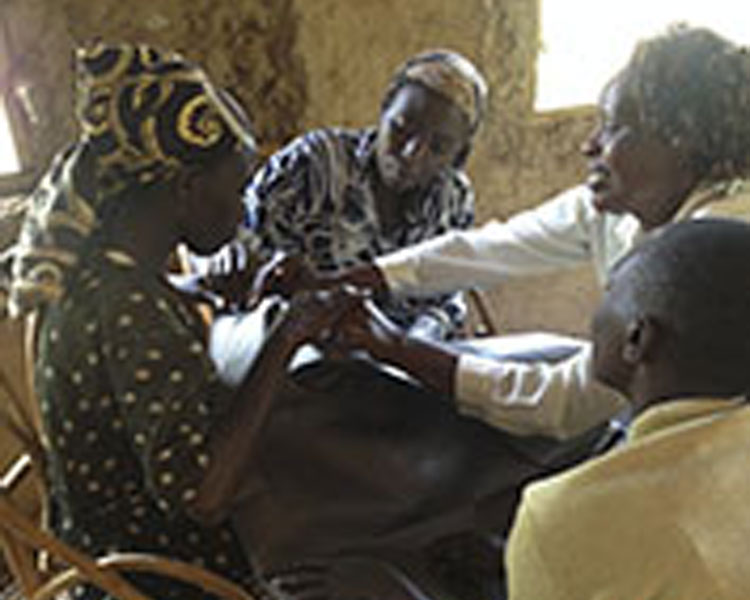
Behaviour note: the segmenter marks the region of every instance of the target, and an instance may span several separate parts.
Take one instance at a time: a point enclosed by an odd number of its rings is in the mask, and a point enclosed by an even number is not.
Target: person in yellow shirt
[[[628,397],[636,415],[627,444],[583,465],[527,487],[508,541],[506,560],[510,600],[736,600],[747,598],[750,582],[746,561],[750,551],[750,479],[748,475],[750,414],[747,397],[750,382],[750,271],[746,268],[750,249],[750,225],[730,220],[706,219],[672,225],[644,243],[614,267],[604,298],[592,321],[595,377]]]

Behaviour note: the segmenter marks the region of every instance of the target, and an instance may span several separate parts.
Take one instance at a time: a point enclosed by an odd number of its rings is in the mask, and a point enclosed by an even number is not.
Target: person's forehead
[[[452,102],[448,99],[435,91],[417,82],[405,82],[396,92],[389,106],[396,109],[420,111],[428,107],[435,105],[439,108],[443,106],[452,106]]]
[[[469,128],[468,117],[453,101],[438,92],[416,82],[408,82],[398,90],[388,108],[388,112],[402,114],[411,120],[424,122],[437,130],[452,130],[458,126]]]
[[[623,75],[610,82],[601,93],[599,101],[599,107],[600,111],[605,117],[632,120],[636,120],[638,114],[637,105],[627,86]]]

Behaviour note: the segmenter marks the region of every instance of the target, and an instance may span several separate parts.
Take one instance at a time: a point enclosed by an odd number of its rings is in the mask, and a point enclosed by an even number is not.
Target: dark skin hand
[[[459,354],[448,346],[432,341],[411,337],[384,315],[371,300],[365,299],[352,306],[337,324],[333,346],[337,353],[354,350],[366,350],[373,358],[399,367],[443,396],[452,397],[454,390],[454,380],[459,358]]]
[[[253,309],[265,296],[280,295],[286,298],[290,297],[295,293],[303,290],[326,289],[336,289],[348,285],[364,290],[376,296],[387,294],[387,285],[381,273],[376,266],[369,264],[358,266],[336,275],[316,275],[299,256],[279,254],[260,267],[255,275],[249,297],[248,306]]]

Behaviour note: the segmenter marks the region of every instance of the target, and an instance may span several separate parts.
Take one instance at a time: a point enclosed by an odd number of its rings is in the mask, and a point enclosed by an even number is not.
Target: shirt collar
[[[354,153],[355,159],[360,169],[364,170],[368,168],[374,168],[375,152],[375,143],[377,136],[377,129],[373,126],[362,130],[358,139]]]
[[[624,215],[617,215],[618,219],[614,227],[616,233],[617,239],[624,242],[624,248],[629,249],[633,247],[642,240],[646,233],[642,228],[637,218],[629,213]]]
[[[671,222],[679,222],[706,215],[716,203],[734,198],[740,195],[750,195],[750,179],[743,179],[737,178],[698,186],[688,197]],[[619,219],[615,227],[618,239],[626,240],[626,247],[631,248],[638,244],[647,236],[647,232],[643,230],[638,220],[632,215],[626,215]]]
[[[700,215],[711,204],[743,194],[750,194],[750,180],[746,179],[736,178],[698,186],[696,189],[688,198],[678,211],[673,220],[675,222],[686,220]]]
[[[629,442],[638,440],[668,431],[672,431],[679,428],[685,427],[716,418],[734,410],[746,404],[747,400],[744,396],[729,398],[699,398],[669,401],[648,408],[633,420],[628,435]]]

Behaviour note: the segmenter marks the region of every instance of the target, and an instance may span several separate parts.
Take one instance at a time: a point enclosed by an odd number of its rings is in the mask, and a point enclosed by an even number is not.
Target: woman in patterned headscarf
[[[118,216],[132,213],[134,205],[142,209],[141,197],[158,197],[181,180],[190,180],[197,167],[233,156],[242,180],[246,175],[247,154],[254,153],[254,144],[247,125],[247,120],[228,98],[210,85],[202,71],[175,55],[165,55],[145,46],[96,47],[78,52],[77,117],[81,131],[79,141],[58,158],[32,197],[32,206],[15,253],[11,308],[16,313],[23,312],[41,301],[58,299],[64,288],[64,279],[93,238],[107,237],[104,232],[119,222]],[[196,210],[204,210],[212,202],[197,202]],[[176,205],[177,212],[185,207]]]
[[[258,359],[258,368],[234,391],[219,383],[204,348],[204,331],[194,306],[168,285],[162,273],[169,254],[182,241],[197,253],[210,253],[230,239],[241,216],[241,192],[253,164],[254,145],[246,116],[226,93],[213,87],[202,70],[178,56],[142,45],[99,45],[77,52],[79,141],[59,157],[35,193],[15,253],[11,306],[15,313],[41,308],[35,379],[49,446],[50,491],[55,510],[55,530],[67,541],[92,554],[114,550],[152,551],[203,564],[247,585],[252,580],[249,565],[224,517],[250,460],[250,445],[274,388],[273,377],[321,316],[336,313],[313,298],[297,302]],[[190,593],[150,578],[134,577],[134,582],[161,598],[190,597]],[[97,597],[93,589],[81,589],[80,596]]]
[[[434,50],[413,56],[398,68],[385,89],[377,127],[357,129],[326,128],[305,133],[274,155],[248,188],[247,203],[251,227],[260,238],[261,251],[266,257],[278,250],[298,256],[317,273],[335,273],[352,266],[372,261],[376,256],[422,241],[454,228],[464,229],[473,223],[473,189],[463,169],[484,114],[487,92],[484,78],[470,61],[452,50]],[[465,311],[460,295],[448,294],[419,300],[412,298],[391,302],[385,307],[389,315],[402,327],[435,339],[454,336],[462,324]]]

